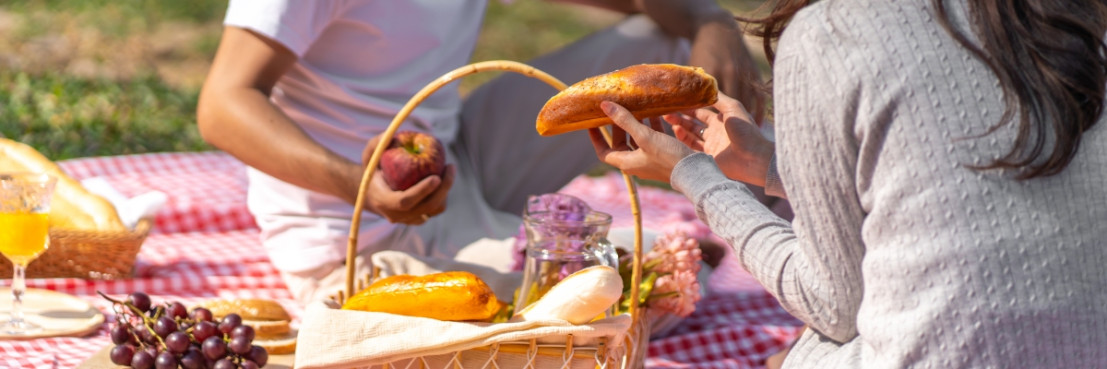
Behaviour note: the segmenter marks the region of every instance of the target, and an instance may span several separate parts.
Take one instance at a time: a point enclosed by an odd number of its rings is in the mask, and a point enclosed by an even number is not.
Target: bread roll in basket
[[[26,272],[27,278],[62,278],[115,279],[132,277],[137,254],[152,226],[152,219],[143,219],[132,229],[128,229],[121,220],[115,207],[101,196],[91,193],[76,180],[67,175],[59,166],[30,146],[5,138],[0,138],[0,172],[29,172],[44,173],[56,178],[57,182],[51,201],[49,237],[49,246],[45,252],[28,265]],[[5,257],[0,260],[0,278],[9,278],[12,274],[12,265]]]

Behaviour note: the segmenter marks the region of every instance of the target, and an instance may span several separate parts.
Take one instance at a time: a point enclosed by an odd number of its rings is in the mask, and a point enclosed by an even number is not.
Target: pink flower
[[[653,247],[643,258],[644,273],[654,272],[658,275],[646,304],[681,317],[688,317],[695,309],[695,303],[701,299],[700,285],[697,279],[697,275],[701,268],[702,252],[696,239],[689,237],[682,233],[669,233],[657,238]]]
[[[673,314],[683,318],[688,316],[695,311],[695,304],[701,299],[700,286],[696,274],[688,270],[681,270],[658,278],[655,283],[651,298],[647,300],[647,305]]]
[[[668,233],[660,236],[655,240],[653,248],[643,257],[643,264],[659,274],[666,274],[678,271],[690,271],[694,274],[699,272],[701,268],[702,252],[696,239],[689,237],[682,233]]]

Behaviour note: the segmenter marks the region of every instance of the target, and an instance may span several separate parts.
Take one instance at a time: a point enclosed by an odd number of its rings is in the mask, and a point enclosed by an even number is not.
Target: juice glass
[[[45,251],[48,245],[48,217],[51,199],[56,179],[46,174],[30,173],[0,173],[0,253],[12,262],[14,272],[11,289],[13,296],[11,319],[0,326],[0,331],[14,335],[31,333],[42,329],[24,320],[22,309],[22,296],[25,290],[25,272],[27,265]]]

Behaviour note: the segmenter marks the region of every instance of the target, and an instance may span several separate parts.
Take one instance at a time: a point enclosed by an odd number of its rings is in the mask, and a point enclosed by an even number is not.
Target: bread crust
[[[199,305],[210,310],[215,318],[220,318],[231,313],[239,314],[242,319],[247,320],[272,321],[289,321],[291,318],[283,306],[276,302],[268,299],[246,298],[240,298],[236,299],[216,300],[207,301]]]
[[[33,148],[28,145],[5,138],[0,138],[0,171],[11,172],[21,171],[46,173],[56,178],[57,182],[51,201],[50,222],[52,228],[83,230],[111,231],[117,232],[126,230],[114,206],[104,198],[88,191],[80,183],[63,172],[60,167]]]
[[[648,118],[711,105],[717,101],[717,83],[714,77],[704,72],[702,68],[672,64],[641,64],[628,67],[609,73],[588,78],[570,86],[549,99],[538,115],[535,127],[540,135],[549,136],[577,130],[599,127],[613,123],[600,108],[601,101],[612,101],[626,108],[638,119]]]

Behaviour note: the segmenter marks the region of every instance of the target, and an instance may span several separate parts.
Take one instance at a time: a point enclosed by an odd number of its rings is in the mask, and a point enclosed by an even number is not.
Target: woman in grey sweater
[[[1102,114],[1107,77],[1107,54],[1102,41],[1107,29],[1107,6],[1103,0],[1028,0],[1000,5],[985,0],[907,1],[829,0],[796,11],[801,5],[779,7],[762,32],[772,37],[787,23],[773,67],[776,149],[748,133],[749,116],[735,100],[722,95],[716,109],[691,112],[706,129],[689,128],[688,121],[670,115],[678,140],[640,123],[618,104],[601,104],[616,123],[616,138],[625,131],[636,146],[619,139],[610,147],[594,129],[591,136],[600,159],[642,178],[669,181],[695,204],[701,218],[730,243],[742,263],[792,314],[809,325],[785,361],[785,368],[1107,368],[1107,188],[1107,119]],[[773,151],[796,219],[790,224],[774,216],[732,178],[762,184]]]

